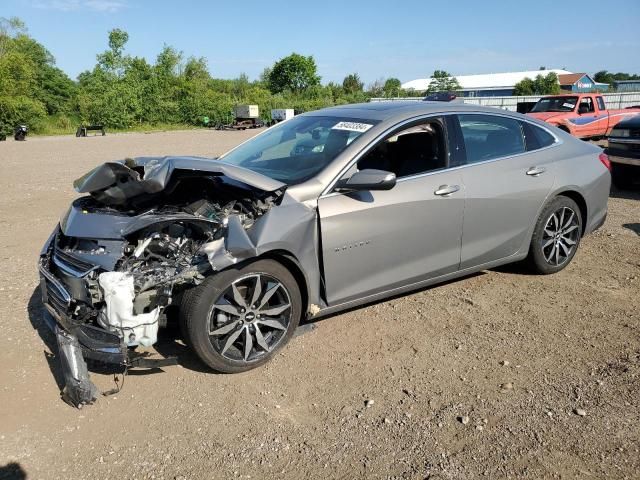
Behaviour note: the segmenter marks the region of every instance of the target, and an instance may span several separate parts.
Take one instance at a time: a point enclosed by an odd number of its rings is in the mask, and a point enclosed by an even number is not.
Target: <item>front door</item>
[[[604,126],[605,131],[606,130],[607,118],[607,112],[598,112],[592,97],[590,96],[581,97],[578,107],[578,117],[571,119],[570,121],[575,124],[575,131],[578,137],[585,137],[596,136],[605,132],[599,132],[600,127]]]
[[[465,192],[459,170],[450,170],[444,123],[439,119],[432,119],[390,134],[357,163],[358,170],[373,168],[394,172],[399,180],[394,188],[387,191],[332,192],[319,199],[323,263],[328,305],[337,305],[353,299],[407,285],[428,278],[456,271],[459,265]]]

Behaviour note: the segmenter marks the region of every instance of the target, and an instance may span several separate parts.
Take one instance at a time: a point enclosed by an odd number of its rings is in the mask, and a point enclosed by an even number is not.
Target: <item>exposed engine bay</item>
[[[100,326],[118,333],[128,346],[142,345],[150,346],[156,342],[157,330],[164,308],[172,303],[173,296],[186,286],[198,285],[214,267],[210,262],[204,247],[223,239],[231,216],[246,229],[250,228],[258,218],[268,211],[271,199],[247,199],[233,200],[223,204],[207,199],[202,199],[181,205],[178,201],[171,205],[163,203],[151,206],[147,204],[145,214],[157,215],[164,219],[129,235],[122,250],[122,257],[116,262],[114,270],[97,274],[97,281],[87,281],[94,310],[88,315],[84,314],[84,320],[95,320]],[[189,183],[189,196],[206,196],[207,189],[196,189],[193,181]],[[82,206],[85,211],[100,212],[100,208],[89,207],[90,199],[84,199]],[[62,250],[69,255],[75,254],[72,249]],[[220,191],[212,188],[208,191]]]
[[[166,188],[157,193],[147,193],[130,186],[135,180],[116,178],[116,185],[92,192],[90,197],[83,197],[73,204],[85,214],[105,214],[138,219],[151,217],[151,224],[126,236],[122,248],[122,255],[114,265],[114,270],[90,274],[86,280],[91,304],[77,306],[75,318],[84,322],[93,322],[118,334],[128,346],[142,345],[149,346],[155,343],[163,309],[172,303],[172,298],[183,286],[199,284],[213,268],[203,247],[222,239],[231,217],[245,229],[250,228],[275,202],[281,193],[267,194],[229,183],[221,177],[181,172],[174,176]],[[75,256],[87,240],[60,235],[58,247],[68,257]],[[95,247],[89,254],[101,255],[105,250],[99,239],[92,241]],[[122,195],[126,190],[135,194]]]

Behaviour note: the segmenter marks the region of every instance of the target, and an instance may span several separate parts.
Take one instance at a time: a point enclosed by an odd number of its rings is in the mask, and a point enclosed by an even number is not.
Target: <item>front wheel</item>
[[[237,373],[255,368],[267,362],[289,341],[300,321],[302,306],[300,290],[292,274],[281,264],[272,260],[260,260],[245,266],[216,273],[202,284],[186,293],[181,308],[181,318],[188,342],[202,361],[214,370],[226,373]]]
[[[571,199],[564,196],[558,196],[549,203],[543,210],[536,223],[529,250],[528,262],[533,271],[540,274],[548,274],[555,273],[565,268],[572,261],[580,242],[582,231],[582,220],[579,206]]]

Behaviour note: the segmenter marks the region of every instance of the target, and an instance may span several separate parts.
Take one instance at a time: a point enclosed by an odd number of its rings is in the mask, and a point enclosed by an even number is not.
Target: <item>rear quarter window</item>
[[[547,147],[555,143],[556,139],[550,133],[543,129],[527,122],[521,122],[523,132],[525,139],[526,151],[532,151]]]
[[[468,163],[474,163],[513,155],[525,152],[525,143],[520,122],[514,119],[498,116],[482,114],[463,114],[458,115]]]

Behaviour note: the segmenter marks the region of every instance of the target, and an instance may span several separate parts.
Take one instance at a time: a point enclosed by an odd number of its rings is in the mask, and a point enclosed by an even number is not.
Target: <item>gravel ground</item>
[[[516,478],[640,478],[640,200],[638,193],[612,192],[606,226],[585,239],[573,263],[561,273],[544,277],[527,275],[515,267],[493,270],[317,321],[314,329],[297,337],[266,367],[239,375],[213,375],[169,332],[157,347],[161,353],[178,354],[180,365],[153,372],[139,371],[130,373],[121,392],[78,411],[60,401],[58,358],[41,319],[35,263],[42,244],[73,197],[72,180],[99,163],[128,156],[162,154],[217,155],[254,133],[201,131],[127,134],[79,139],[71,137],[29,138],[27,142],[0,142],[0,296],[1,300],[0,478],[190,478],[415,478],[419,479]],[[92,379],[102,391],[115,387],[111,375],[92,373]]]

